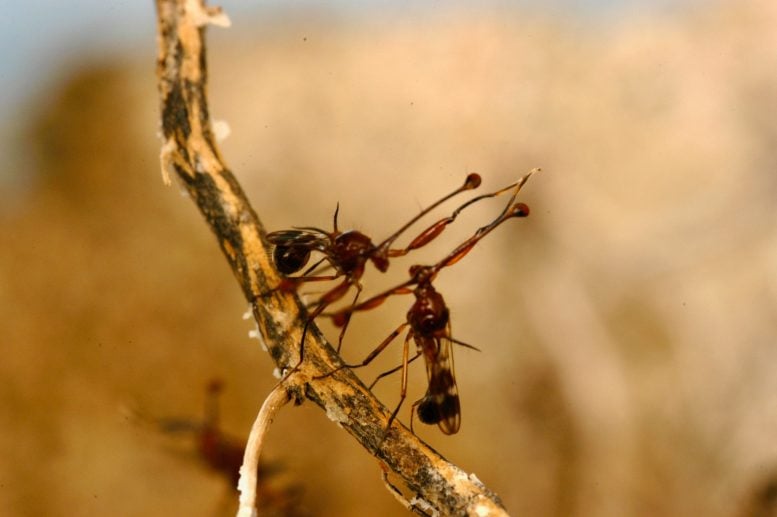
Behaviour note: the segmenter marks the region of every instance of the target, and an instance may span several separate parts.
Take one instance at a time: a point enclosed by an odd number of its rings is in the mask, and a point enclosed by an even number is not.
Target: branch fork
[[[240,185],[225,163],[218,148],[207,104],[207,72],[204,35],[207,25],[228,26],[230,21],[220,9],[206,6],[202,0],[156,0],[158,23],[157,75],[161,109],[162,149],[160,158],[165,184],[176,176],[196,205],[213,232],[252,310],[259,332],[279,370],[284,371],[297,362],[307,313],[295,293],[273,288],[282,281],[273,264],[265,230]],[[381,469],[399,479],[415,497],[407,506],[415,512],[445,515],[507,515],[498,497],[477,480],[443,458],[397,421],[385,432],[389,412],[348,368],[338,368],[343,362],[312,322],[305,334],[305,361],[278,384],[265,401],[254,425],[241,474],[241,515],[248,515],[256,496],[250,493],[255,480],[258,457],[269,425],[277,411],[290,400],[308,399],[320,407],[379,461]]]

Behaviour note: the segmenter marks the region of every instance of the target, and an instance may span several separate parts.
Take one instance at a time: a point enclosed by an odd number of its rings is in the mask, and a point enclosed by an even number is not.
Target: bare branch
[[[161,162],[164,177],[177,177],[196,204],[212,230],[246,297],[252,305],[254,316],[273,360],[282,372],[297,364],[302,331],[307,313],[295,294],[273,289],[281,280],[273,265],[264,229],[240,186],[220,155],[210,121],[206,95],[207,74],[204,35],[206,24],[228,25],[228,19],[219,9],[206,7],[201,0],[157,0],[158,28],[158,73],[163,139]],[[330,419],[338,423],[387,469],[403,481],[414,497],[413,506],[446,515],[506,515],[498,497],[475,478],[445,460],[397,422],[383,438],[389,412],[347,367],[318,379],[343,363],[315,326],[310,324],[305,343],[305,360],[285,384],[288,397],[295,400],[309,399],[324,409]]]

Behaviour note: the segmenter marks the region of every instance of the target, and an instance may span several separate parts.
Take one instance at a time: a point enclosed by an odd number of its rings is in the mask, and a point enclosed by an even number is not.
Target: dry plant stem
[[[161,157],[163,177],[177,177],[197,206],[214,234],[253,311],[260,332],[273,360],[282,372],[297,364],[306,312],[295,294],[271,289],[280,282],[273,265],[264,229],[239,184],[222,159],[211,126],[206,95],[207,72],[203,37],[207,24],[228,25],[228,19],[217,9],[205,7],[201,0],[157,0],[158,28],[158,55],[157,70],[161,109],[163,143]],[[358,379],[350,369],[344,368],[324,377],[343,362],[312,323],[306,335],[304,364],[284,384],[288,396],[298,401],[309,399],[324,409],[328,417],[339,424],[385,467],[403,481],[414,500],[443,515],[506,515],[497,497],[475,478],[444,459],[397,422],[383,438],[389,412]]]
[[[284,405],[290,401],[290,395],[285,383],[291,383],[297,374],[292,374],[277,384],[265,400],[253,425],[247,441],[243,461],[240,470],[240,477],[238,483],[238,488],[240,495],[237,517],[250,517],[256,514],[258,474],[259,461],[266,434],[276,414]]]

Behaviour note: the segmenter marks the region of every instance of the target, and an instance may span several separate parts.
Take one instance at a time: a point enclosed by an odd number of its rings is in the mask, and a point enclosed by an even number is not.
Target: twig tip
[[[231,27],[231,20],[221,7],[215,6],[211,7],[205,6],[203,0],[187,0],[186,5],[186,10],[191,15],[194,22],[198,27],[202,27],[208,24],[224,28]]]

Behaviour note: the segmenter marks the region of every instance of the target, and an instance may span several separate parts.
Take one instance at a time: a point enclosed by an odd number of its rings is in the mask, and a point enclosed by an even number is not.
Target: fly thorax
[[[368,257],[373,251],[375,247],[369,238],[360,232],[351,230],[339,234],[334,238],[333,247],[333,254],[337,259],[338,267],[346,274],[351,273],[363,267]]]
[[[449,311],[441,295],[435,291],[432,286],[419,286],[415,291],[416,301],[408,312],[407,318],[410,323],[412,328],[422,336],[433,336],[445,331],[449,320]]]

